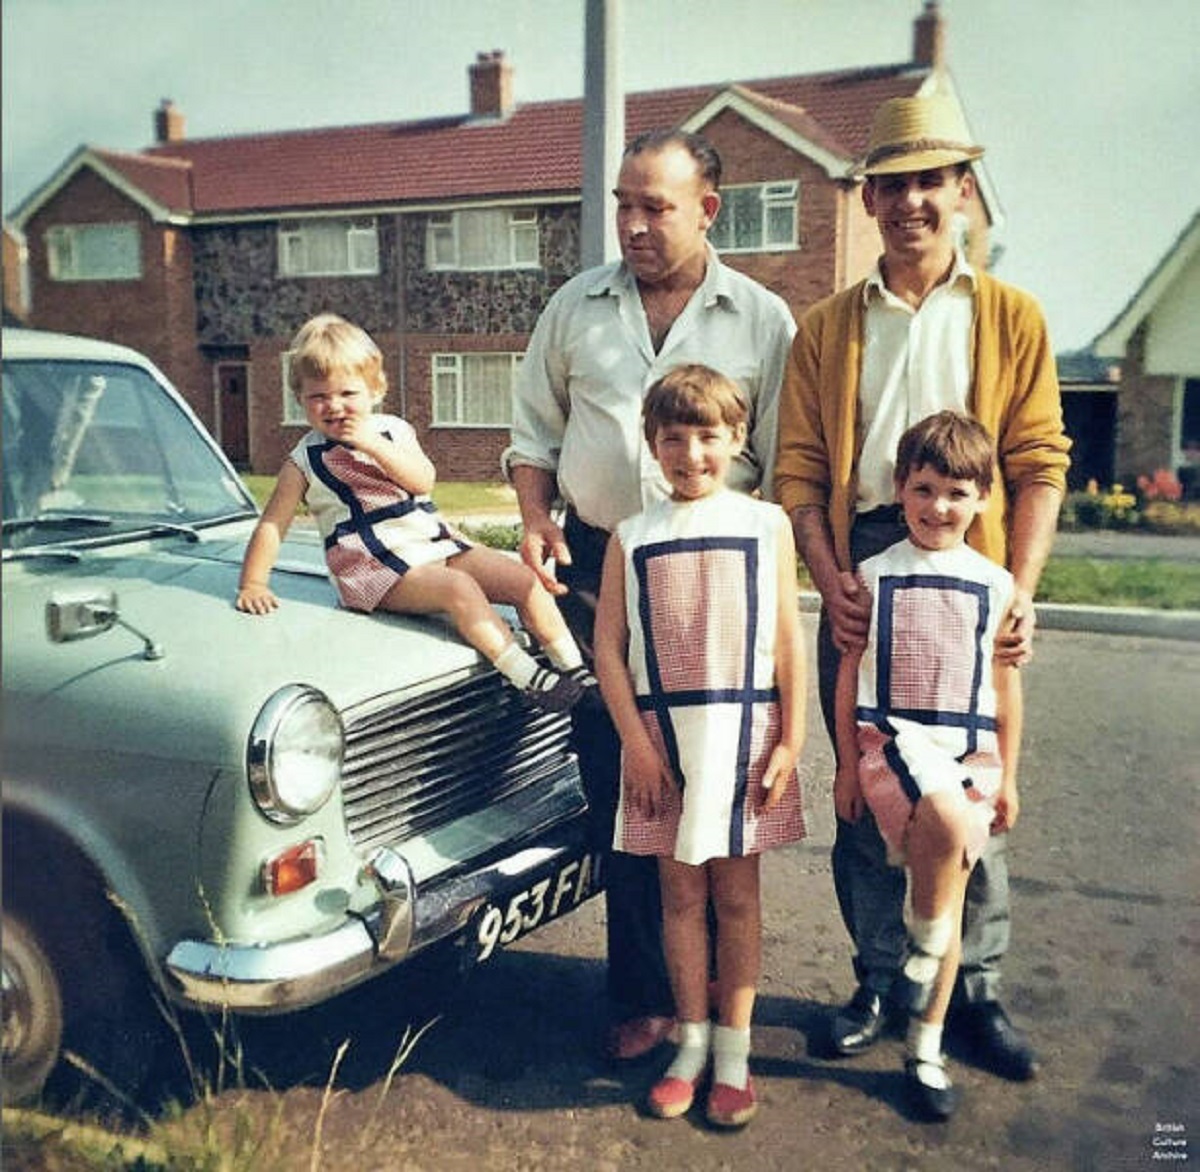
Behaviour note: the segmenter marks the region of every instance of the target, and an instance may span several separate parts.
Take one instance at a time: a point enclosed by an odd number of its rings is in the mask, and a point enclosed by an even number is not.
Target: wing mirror
[[[46,626],[49,639],[56,644],[90,638],[108,631],[115,625],[122,626],[144,642],[143,659],[154,660],[161,658],[164,653],[160,645],[122,619],[119,612],[116,593],[112,591],[94,590],[56,591],[46,604]]]

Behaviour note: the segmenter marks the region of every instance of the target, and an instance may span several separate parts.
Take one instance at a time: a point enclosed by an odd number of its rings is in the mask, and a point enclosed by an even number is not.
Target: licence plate
[[[551,871],[512,894],[502,903],[487,903],[481,912],[476,932],[477,962],[485,961],[498,950],[539,927],[577,908],[599,889],[599,860],[589,852],[555,865]]]

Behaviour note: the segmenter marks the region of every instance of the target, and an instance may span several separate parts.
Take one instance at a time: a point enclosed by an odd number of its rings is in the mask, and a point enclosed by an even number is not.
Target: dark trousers
[[[674,1004],[663,949],[661,893],[657,857],[631,855],[611,849],[620,788],[620,741],[614,725],[603,710],[572,714],[573,738],[591,814],[593,846],[603,856],[607,927],[607,989],[614,1017],[619,1020],[642,1015],[673,1016]],[[584,524],[573,513],[569,513],[564,531],[574,564],[558,567],[558,578],[570,588],[570,593],[559,600],[563,614],[589,661],[592,656],[594,619],[607,533]]]
[[[856,949],[854,964],[858,982],[885,996],[905,959],[907,935],[902,916],[906,887],[905,870],[887,864],[885,847],[873,817],[867,811],[853,824],[838,819],[831,859],[835,889],[841,916]],[[1009,885],[1005,835],[993,835],[970,876],[964,909],[962,957],[957,995],[970,1003],[997,999],[1000,982],[1000,965],[1010,940]],[[851,552],[855,566],[907,535],[902,520],[890,514],[881,517],[871,513],[855,523],[851,537]],[[840,655],[834,645],[828,616],[823,610],[819,621],[817,647],[819,697],[827,730],[834,745],[834,696]]]

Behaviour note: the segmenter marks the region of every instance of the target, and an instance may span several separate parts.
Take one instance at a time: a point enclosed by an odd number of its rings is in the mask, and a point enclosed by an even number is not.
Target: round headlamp
[[[252,795],[263,814],[274,822],[289,824],[320,809],[330,797],[340,777],[344,751],[344,734],[340,714],[326,696],[312,687],[293,684],[280,689],[266,702],[254,723],[247,746],[247,770]]]

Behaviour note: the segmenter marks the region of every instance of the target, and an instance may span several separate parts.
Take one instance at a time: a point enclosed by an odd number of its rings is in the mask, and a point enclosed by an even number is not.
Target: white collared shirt
[[[865,284],[864,345],[859,391],[859,411],[864,440],[859,466],[857,510],[862,512],[894,503],[895,455],[899,439],[907,427],[944,408],[966,411],[971,382],[971,334],[974,312],[975,273],[958,250],[948,279],[931,291],[916,310],[887,290],[878,264]]]
[[[673,324],[659,352],[655,353],[635,278],[621,261],[581,273],[554,294],[535,328],[515,387],[511,446],[504,455],[504,466],[533,465],[556,473],[560,493],[586,523],[608,530],[670,491],[642,436],[641,405],[648,388],[671,369],[686,363],[705,363],[740,384],[752,410],[746,449],[730,469],[730,487],[748,491],[760,486],[769,497],[775,457],[779,391],[795,325],[789,307],[779,296],[722,263],[710,245],[705,279]]]

